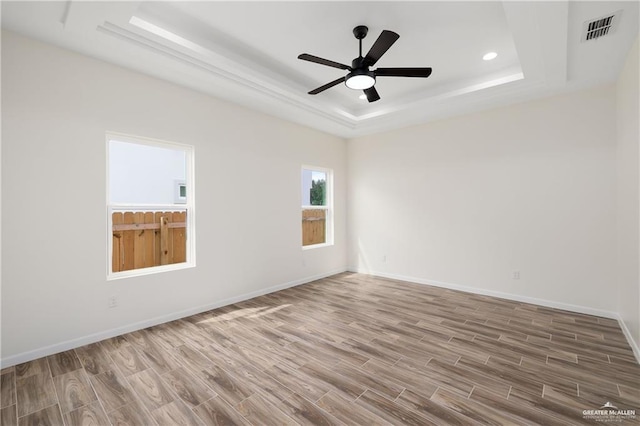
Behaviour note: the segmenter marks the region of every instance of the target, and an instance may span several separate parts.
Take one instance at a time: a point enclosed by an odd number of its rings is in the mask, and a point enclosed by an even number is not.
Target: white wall
[[[631,337],[635,343],[636,357],[640,358],[640,303],[640,234],[640,205],[640,180],[639,166],[640,158],[639,139],[640,127],[639,118],[640,114],[639,103],[639,44],[637,38],[628,55],[625,66],[619,78],[616,89],[617,97],[617,173],[618,207],[617,211],[618,229],[618,279],[619,285],[618,310]]]
[[[178,149],[170,149],[154,146],[123,142],[114,139],[109,142],[109,183],[110,203],[127,204],[175,204],[176,181],[186,181],[186,154],[184,150]]]
[[[239,297],[346,269],[345,211],[346,141],[227,103],[143,75],[3,31],[2,38],[2,257],[2,364],[6,365],[51,353],[157,321],[162,321]],[[107,130],[194,145],[195,151],[197,234],[197,268],[107,282],[106,188],[105,135]],[[300,169],[304,163],[334,169],[335,246],[309,250],[301,250],[300,193]],[[117,294],[120,306],[108,310],[107,298]],[[76,182],[74,193],[59,190],[70,182]]]
[[[520,299],[552,302],[556,306],[609,315],[617,309],[615,290],[616,275],[615,90],[611,86],[522,104],[349,141],[348,237],[350,269],[449,286],[461,286],[474,291],[512,295]],[[520,272],[520,280],[512,279],[514,270]]]
[[[357,270],[543,302],[598,314],[620,313],[634,338],[639,340],[638,249],[638,42],[634,46],[618,85],[551,98],[349,141],[317,132],[83,56],[4,32],[2,36],[2,365],[9,365],[244,297],[346,269],[347,264]],[[195,145],[197,212],[197,268],[107,282],[106,187],[105,134],[112,131]],[[300,245],[300,166],[306,164],[334,169],[335,246],[302,252]],[[120,306],[108,310],[107,298],[117,294]],[[75,192],[60,192],[70,181],[77,183]],[[513,271],[520,271],[520,280],[511,279]]]

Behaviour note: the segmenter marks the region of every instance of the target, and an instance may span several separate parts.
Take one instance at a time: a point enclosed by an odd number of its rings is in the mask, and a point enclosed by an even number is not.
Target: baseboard
[[[638,345],[632,336],[631,332],[627,327],[622,317],[619,314],[616,319],[617,319],[622,331],[626,338],[633,352],[637,362],[640,364],[640,349]]]
[[[138,330],[186,317],[243,301],[267,294],[304,284],[346,271],[346,269],[338,269],[311,276],[233,297],[205,305],[184,310],[104,331],[69,340],[63,342],[14,355],[0,359],[0,368],[4,368],[61,352]]]
[[[619,320],[619,316],[617,313],[594,308],[543,299],[484,289],[457,284],[426,279],[415,277],[372,271],[367,271],[353,267],[349,267],[348,271],[404,281],[421,284],[450,289],[476,294],[491,296],[521,302],[585,314]]]

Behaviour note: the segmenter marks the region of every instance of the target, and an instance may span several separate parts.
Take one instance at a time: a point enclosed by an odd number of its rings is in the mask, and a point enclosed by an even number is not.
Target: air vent
[[[581,41],[584,42],[597,39],[611,34],[615,32],[622,10],[588,21],[583,24],[583,28]]]

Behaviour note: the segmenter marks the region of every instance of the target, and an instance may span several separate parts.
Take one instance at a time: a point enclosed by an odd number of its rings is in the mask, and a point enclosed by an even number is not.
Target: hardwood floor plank
[[[451,377],[463,377],[473,383],[475,388],[482,387],[487,389],[505,398],[508,396],[511,386],[511,385],[500,380],[496,380],[492,375],[482,373],[475,370],[458,366],[454,366],[434,359],[427,363],[428,367],[438,370],[443,374],[447,373],[451,375]]]
[[[16,379],[16,390],[18,413],[19,418],[53,405],[57,403],[57,398],[51,377],[48,373],[32,375],[22,378]]]
[[[250,365],[240,365],[233,370],[236,377],[245,382],[256,392],[260,393],[267,397],[268,400],[275,401],[277,405],[282,401],[286,400],[292,395],[293,391],[288,388],[281,383],[274,377],[257,369]]]
[[[595,405],[600,404],[604,404],[600,401],[616,401],[615,405],[620,407],[623,406],[629,409],[633,409],[637,403],[637,400],[627,398],[621,395],[620,392],[613,388],[609,389],[598,386],[579,384],[578,391],[579,389],[578,395],[580,399],[590,401]]]
[[[181,336],[173,330],[173,327],[171,327],[166,324],[162,324],[155,326],[151,327],[148,329],[151,334],[156,342],[161,346],[168,350],[185,344],[185,338]]]
[[[15,371],[12,370],[2,374],[0,377],[0,408],[4,408],[16,404],[16,378]]]
[[[459,351],[463,357],[475,359],[480,362],[486,363],[489,356],[501,358],[512,363],[519,364],[522,358],[522,353],[505,341],[503,336],[497,340],[484,338],[481,336],[476,336],[472,341],[467,340],[454,337],[447,343],[451,348],[464,349],[465,352]],[[540,354],[540,359],[546,360],[547,352],[544,355]],[[476,356],[468,356],[470,351],[475,352]],[[478,356],[478,354],[482,354],[484,359]]]
[[[271,345],[264,345],[262,346],[252,346],[252,350],[256,351],[267,357],[269,357],[277,361],[277,364],[281,364],[295,370],[305,364],[315,360],[309,356],[294,352],[288,348],[277,348]]]
[[[459,394],[440,388],[434,394],[431,398],[432,401],[451,410],[482,424],[496,425],[497,426],[506,424],[511,425],[519,424],[517,418],[511,417],[505,413],[491,407],[479,403],[470,399],[461,397]]]
[[[341,343],[346,339],[338,334],[329,333],[322,329],[312,324],[303,324],[299,326],[298,325],[298,329],[304,334],[302,335],[310,336],[321,339],[327,342],[339,345]]]
[[[131,398],[129,403],[107,413],[107,415],[112,426],[157,426],[157,423],[143,405],[136,398]]]
[[[109,425],[110,423],[99,402],[97,401],[63,414],[64,421],[67,426],[102,426]]]
[[[145,370],[150,367],[143,359],[136,349],[130,345],[128,345],[115,350],[111,351],[110,356],[114,364],[118,367],[125,377]]]
[[[282,401],[278,407],[286,414],[298,423],[302,425],[328,426],[331,425],[342,425],[342,422],[341,422],[321,408],[299,395],[294,393],[286,400]]]
[[[439,425],[460,426],[474,425],[479,423],[471,419],[445,407],[431,400],[406,388],[398,397],[395,401],[396,403],[414,411],[420,414],[433,424]]]
[[[0,425],[5,426],[17,426],[17,408],[15,404],[10,406],[0,409]]]
[[[138,395],[139,399],[153,415],[154,410],[174,401],[175,397],[156,372],[152,369],[148,369],[139,373],[133,374],[126,379],[129,383],[134,392]]]
[[[383,418],[393,424],[414,425],[421,426],[431,424],[436,425],[438,424],[430,422],[427,418],[422,416],[415,411],[409,409],[369,390],[367,390],[357,399],[356,403],[379,417]]]
[[[313,381],[306,377],[295,369],[291,369],[283,365],[275,365],[275,366],[265,371],[289,389],[296,393],[301,395],[312,401],[316,401],[330,390],[332,386],[320,381]]]
[[[225,367],[233,370],[237,368],[241,368],[245,365],[253,365],[253,363],[242,358],[235,356],[235,352],[227,348],[214,345],[210,345],[200,349],[199,352],[207,358],[211,363]]]
[[[35,375],[51,375],[48,363],[46,358],[39,358],[39,359],[16,365],[15,370],[16,379],[24,378]]]
[[[640,401],[640,390],[630,387],[618,384],[618,387],[620,395],[621,396],[630,400],[635,401]]]
[[[61,352],[47,357],[51,371],[53,377],[71,372],[82,368],[82,365],[76,354],[74,350],[68,350],[70,351]]]
[[[155,342],[149,341],[146,345],[136,348],[141,357],[142,361],[153,368],[158,374],[163,374],[169,371],[171,371],[182,366],[182,365],[175,357],[172,353],[165,350]]]
[[[217,394],[205,385],[201,380],[197,378],[183,367],[171,371],[161,376],[163,380],[176,395],[191,408],[195,407],[216,396]]]
[[[507,413],[518,421],[518,424],[541,425],[539,424],[562,426],[566,423],[562,421],[545,415],[540,411],[518,404],[492,392],[491,392],[478,387],[474,389],[469,398],[489,407],[496,409],[503,413]]]
[[[192,409],[194,412],[206,425],[217,426],[244,425],[250,425],[249,421],[248,421],[230,405],[220,397],[215,397]]]
[[[337,373],[333,370],[323,366],[319,363],[309,363],[298,369],[299,372],[307,377],[314,382],[320,382],[329,386],[330,389],[342,393],[349,398],[354,399],[354,400],[365,391],[366,387],[348,378]]]
[[[201,371],[202,375],[197,376],[201,377],[209,387],[231,404],[237,404],[254,393],[254,390],[247,384],[223,369],[213,364],[212,366]]]
[[[521,370],[518,366],[498,360],[490,358],[487,364],[482,364],[475,361],[462,358],[457,365],[478,372],[478,373],[494,377],[515,388],[524,389],[536,394],[542,395],[543,386],[543,382],[536,376]]]
[[[119,371],[113,365],[105,371],[90,377],[90,381],[98,398],[99,398],[108,414],[112,411],[130,403],[134,399],[134,395],[129,385]]]
[[[263,371],[278,363],[275,359],[264,354],[256,351],[252,348],[234,344],[224,350],[226,354],[239,362],[255,366]]]
[[[65,374],[59,375],[53,378],[54,384],[62,413],[66,413],[96,401],[97,397],[91,386],[87,373],[82,370],[74,370]]]
[[[18,419],[18,426],[58,426],[63,424],[63,420],[60,411],[59,406],[56,404],[32,413]]]
[[[177,330],[179,333],[180,338],[184,340],[185,344],[188,343],[197,348],[210,345],[216,343],[211,339],[209,338],[205,332],[201,329],[193,324],[183,320],[177,320],[176,322],[178,326]]]
[[[350,338],[344,340],[341,344],[341,346],[347,349],[364,355],[378,360],[392,365],[396,363],[403,355],[372,342],[370,343],[364,343]]]
[[[0,369],[0,375],[1,375],[12,372],[15,373],[15,366],[11,366],[7,367]]]
[[[457,392],[466,397],[470,393],[473,388],[474,384],[462,377],[453,377],[445,372],[441,372],[431,366],[408,359],[401,359],[392,367],[386,367],[380,364],[376,365],[372,362],[368,363],[366,367],[391,381],[397,381],[404,384],[404,386],[424,396],[429,397],[440,387],[444,387]]]
[[[333,371],[359,384],[364,387],[375,391],[391,400],[393,400],[399,396],[405,388],[402,386],[392,382],[382,380],[381,377],[371,374],[364,370],[341,363],[340,363],[332,368]]]
[[[244,417],[252,423],[258,425],[268,424],[289,425],[296,425],[297,423],[264,397],[256,393],[247,398],[235,405],[236,410]]]
[[[347,425],[390,425],[393,424],[376,415],[372,412],[351,401],[338,393],[332,391],[327,393],[317,401],[317,405]]]
[[[122,336],[118,336],[104,340],[100,342],[104,350],[110,353],[114,351],[122,349],[126,347],[130,347],[131,345],[127,340],[124,335],[120,335]]]
[[[75,351],[85,370],[85,371],[91,375],[99,374],[110,370],[111,366],[111,361],[106,352],[100,343],[95,343],[78,348],[76,348]]]
[[[521,389],[513,388],[508,399],[520,406],[541,411],[551,419],[556,419],[568,424],[584,424],[582,416],[582,410],[557,402],[551,399],[540,396]]]
[[[199,351],[189,345],[183,345],[178,347],[177,347],[172,351],[182,362],[188,368],[193,371],[201,371],[209,368],[213,366],[213,362],[204,355]]]
[[[204,425],[200,419],[180,400],[175,400],[172,402],[164,405],[152,411],[151,413],[159,426],[191,426]]]

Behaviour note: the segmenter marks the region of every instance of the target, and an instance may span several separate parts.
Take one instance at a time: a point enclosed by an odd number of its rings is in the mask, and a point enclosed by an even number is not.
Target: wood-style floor
[[[303,424],[378,425],[456,425],[479,424],[519,425],[528,424],[558,425],[595,423],[583,419],[583,410],[597,409],[609,402],[621,409],[640,409],[640,369],[616,321],[510,301],[403,282],[347,273],[315,282],[4,369],[1,376],[1,425],[202,425],[232,424],[277,425]]]

